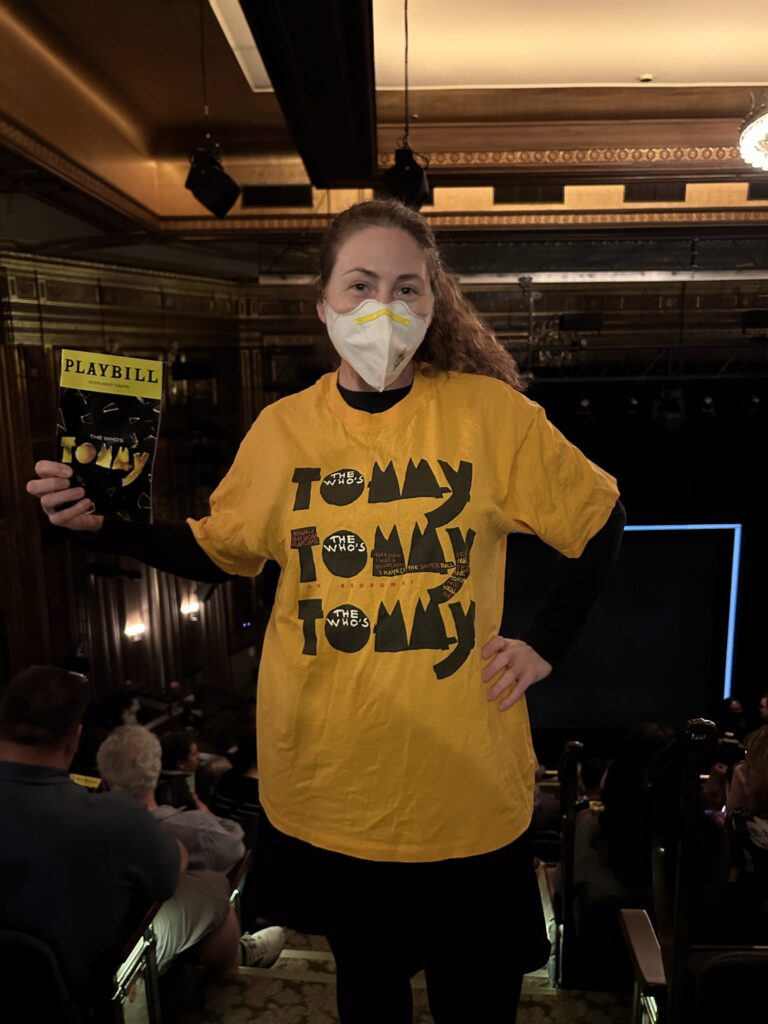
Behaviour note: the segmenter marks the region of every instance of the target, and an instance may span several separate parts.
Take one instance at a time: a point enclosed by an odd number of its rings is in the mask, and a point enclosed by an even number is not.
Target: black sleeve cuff
[[[128,556],[157,569],[184,578],[201,582],[221,583],[233,578],[214,563],[198,544],[191,530],[186,523],[172,522],[156,522],[152,524],[140,524],[128,522],[116,517],[106,517],[101,529],[95,533],[82,532],[74,535],[73,539],[76,544],[89,550]]]
[[[518,636],[554,667],[563,659],[576,641],[612,569],[619,552],[626,519],[626,513],[622,502],[618,500],[606,523],[590,540],[579,558],[569,559],[561,556],[555,578],[546,595],[544,604]]]

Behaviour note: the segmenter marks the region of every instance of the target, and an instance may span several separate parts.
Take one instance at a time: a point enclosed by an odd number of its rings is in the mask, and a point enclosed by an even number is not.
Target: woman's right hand
[[[104,516],[93,514],[93,503],[85,494],[84,488],[79,486],[71,487],[72,468],[62,463],[42,460],[35,464],[37,478],[27,482],[26,491],[39,499],[42,508],[52,525],[78,531],[85,530],[95,532],[102,528]],[[71,507],[59,510],[59,505],[75,502]]]

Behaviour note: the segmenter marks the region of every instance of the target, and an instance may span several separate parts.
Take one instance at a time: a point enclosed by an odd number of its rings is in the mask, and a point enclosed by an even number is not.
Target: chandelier
[[[752,105],[743,125],[740,137],[740,153],[745,162],[761,170],[768,170],[768,89],[761,96],[752,93]]]

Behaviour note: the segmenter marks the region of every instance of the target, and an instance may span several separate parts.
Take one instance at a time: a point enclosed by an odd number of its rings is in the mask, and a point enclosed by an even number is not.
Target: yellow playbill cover
[[[65,349],[61,352],[61,368],[57,438],[58,460],[72,466],[74,485],[82,485],[101,515],[115,514],[129,521],[150,522],[152,518],[152,473],[162,409],[164,366],[162,361]]]

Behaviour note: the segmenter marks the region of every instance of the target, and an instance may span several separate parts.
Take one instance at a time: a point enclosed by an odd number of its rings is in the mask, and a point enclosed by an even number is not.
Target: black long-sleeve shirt
[[[622,503],[618,500],[605,524],[590,540],[579,558],[571,559],[561,556],[556,574],[542,604],[518,636],[553,666],[559,663],[577,639],[612,568],[619,551],[626,517]],[[185,578],[202,582],[221,583],[234,578],[216,565],[198,544],[188,524],[179,522],[131,523],[107,516],[100,532],[77,535],[77,543],[91,550],[129,556],[157,569]],[[358,392],[339,387],[348,404],[373,414],[391,407],[408,393],[410,388],[381,392]]]

